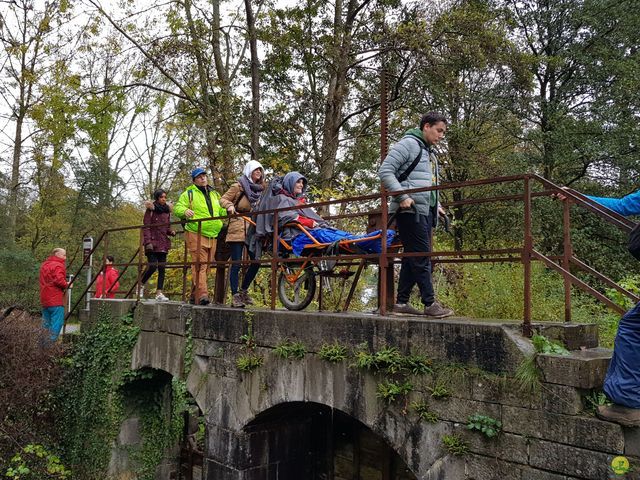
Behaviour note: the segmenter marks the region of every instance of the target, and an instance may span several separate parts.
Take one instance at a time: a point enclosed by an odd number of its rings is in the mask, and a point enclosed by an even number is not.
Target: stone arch
[[[335,478],[374,478],[382,480],[418,480],[416,476],[401,457],[381,436],[353,417],[339,410],[314,402],[290,402],[279,404],[259,414],[242,429],[246,439],[247,468],[244,473],[246,480],[265,478],[276,478],[280,480]]]
[[[207,453],[212,462],[210,468],[218,475],[231,475],[228,469],[234,470],[240,479],[244,470],[251,466],[251,458],[247,455],[248,439],[245,427],[260,418],[262,414],[282,404],[313,403],[344,414],[363,425],[390,447],[418,478],[438,478],[438,472],[460,462],[446,455],[440,445],[443,435],[452,433],[452,424],[443,422],[435,424],[422,421],[415,415],[409,415],[396,408],[389,408],[376,395],[377,379],[371,375],[350,367],[347,362],[329,363],[311,354],[297,361],[284,360],[271,353],[266,353],[264,365],[250,373],[229,372],[229,375],[210,375],[208,379],[207,414],[208,438]]]

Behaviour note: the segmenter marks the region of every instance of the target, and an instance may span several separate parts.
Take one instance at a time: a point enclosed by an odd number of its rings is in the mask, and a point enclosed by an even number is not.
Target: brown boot
[[[630,408],[615,404],[608,406],[599,406],[596,413],[597,417],[601,419],[621,424],[621,425],[629,427],[640,427],[640,409]]]
[[[393,313],[399,315],[405,315],[418,316],[422,315],[422,312],[415,308],[409,303],[396,303],[393,307]]]
[[[241,308],[245,307],[245,303],[244,303],[242,298],[241,293],[237,293],[232,296],[232,302],[231,306],[237,308]]]
[[[442,318],[447,317],[453,315],[453,310],[447,307],[442,306],[438,301],[434,301],[434,303],[428,306],[425,306],[424,311],[424,315],[434,318]]]
[[[254,303],[253,299],[252,299],[247,290],[242,290],[242,288],[239,292],[240,297],[243,303],[247,305],[253,305]]]

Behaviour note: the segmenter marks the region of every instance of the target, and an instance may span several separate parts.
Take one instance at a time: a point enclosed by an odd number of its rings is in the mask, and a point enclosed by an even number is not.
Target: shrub
[[[39,282],[38,277],[39,263],[30,252],[26,251],[12,250],[1,249],[0,252],[0,307],[5,307],[15,305],[23,308],[32,312],[36,312],[40,310],[39,298]]]
[[[62,374],[61,361],[63,354],[63,347],[60,343],[52,344],[47,343],[47,334],[40,326],[40,319],[21,311],[14,310],[8,317],[0,320],[0,390],[0,472],[4,473],[9,466],[7,462],[29,444],[36,444],[53,451],[57,445],[56,424],[57,417],[51,399],[51,392],[60,383]],[[22,452],[29,456],[30,452]]]

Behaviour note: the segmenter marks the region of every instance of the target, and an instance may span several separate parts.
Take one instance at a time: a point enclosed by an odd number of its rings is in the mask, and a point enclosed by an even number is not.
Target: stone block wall
[[[207,419],[207,451],[205,479],[257,480],[262,478],[291,479],[295,468],[277,456],[282,438],[301,438],[297,447],[311,451],[305,442],[305,419],[290,425],[283,416],[268,429],[252,431],[252,423],[267,413],[301,404],[317,404],[347,415],[398,454],[415,478],[431,480],[487,479],[546,480],[640,478],[638,471],[616,478],[610,468],[612,459],[624,454],[638,470],[640,466],[640,432],[596,419],[586,408],[585,398],[602,383],[610,352],[591,348],[564,357],[544,355],[537,357],[541,381],[539,390],[523,391],[515,379],[515,370],[532,351],[530,343],[519,335],[513,324],[478,322],[464,319],[433,321],[368,316],[262,311],[245,312],[235,309],[208,307],[190,307],[174,303],[142,302],[135,312],[144,327],[134,354],[134,367],[152,366],[180,376],[184,349],[190,344],[195,358],[186,383]],[[420,350],[442,366],[432,374],[408,377],[414,390],[389,405],[376,395],[378,385],[386,376],[353,368],[353,358],[337,363],[326,362],[317,355],[322,345],[336,341],[351,348],[365,344],[372,352],[391,345],[405,354]],[[502,432],[494,439],[466,428],[469,415],[487,415],[502,422]],[[253,354],[263,357],[263,364],[252,372],[240,372],[235,362],[248,351],[241,337],[251,331],[256,344]],[[286,360],[277,356],[273,350],[286,339],[303,343],[308,351],[303,360]],[[348,471],[349,451],[334,446],[329,476],[314,476],[310,478],[340,478],[339,472]],[[565,335],[558,324],[556,334],[570,339],[577,346],[593,345],[593,331],[586,327],[583,340],[575,327]],[[465,455],[453,455],[443,445],[444,435],[455,435],[468,447]],[[420,419],[411,405],[421,401],[438,418],[434,424]],[[439,399],[431,395],[436,385],[444,385],[450,395]],[[192,338],[186,338],[184,327],[187,316],[192,328]],[[405,479],[403,472],[389,478]]]

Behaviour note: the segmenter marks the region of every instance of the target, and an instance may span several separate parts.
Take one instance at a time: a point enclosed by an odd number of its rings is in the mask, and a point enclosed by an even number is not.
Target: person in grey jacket
[[[438,166],[432,147],[442,140],[447,128],[447,119],[437,112],[430,112],[422,116],[419,127],[409,130],[390,150],[379,169],[379,177],[385,189],[390,192],[438,185]],[[392,197],[389,213],[397,212],[396,219],[397,228],[405,253],[415,252],[426,253],[431,252],[431,229],[436,224],[439,209],[438,194],[436,190],[410,194],[402,194]],[[402,258],[397,295],[397,302],[393,308],[394,313],[414,315],[425,315],[435,318],[443,318],[453,314],[453,310],[445,307],[436,301],[432,282],[430,256],[416,256]],[[425,310],[420,311],[409,304],[410,292],[417,283]],[[419,156],[420,160],[408,175],[404,174]]]

